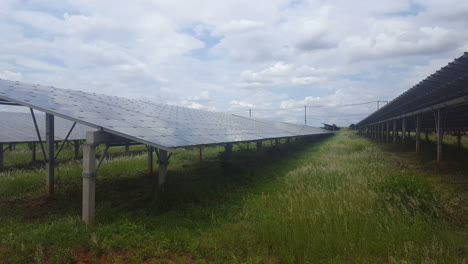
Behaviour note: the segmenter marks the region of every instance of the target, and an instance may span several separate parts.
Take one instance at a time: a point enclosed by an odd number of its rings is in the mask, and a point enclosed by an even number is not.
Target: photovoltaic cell
[[[331,132],[321,129],[263,120],[256,120],[233,115],[142,101],[65,89],[10,81],[0,80],[0,98],[46,112],[96,128],[133,140],[156,147],[168,149],[201,145],[206,145],[279,138],[329,133]]]
[[[35,142],[39,141],[37,135],[31,114],[29,113],[5,112],[0,112],[0,143],[6,143]],[[73,125],[73,122],[56,116],[54,120],[55,134],[55,141],[63,141]],[[87,131],[93,131],[96,129],[79,124],[76,125],[68,138],[70,140],[84,140]],[[35,113],[37,123],[42,140],[45,140],[45,115],[41,113]]]

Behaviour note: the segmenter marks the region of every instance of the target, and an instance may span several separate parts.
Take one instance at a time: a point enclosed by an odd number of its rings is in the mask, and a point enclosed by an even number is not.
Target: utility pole
[[[305,125],[307,125],[307,117],[306,119],[307,113],[307,105],[305,105],[304,108],[304,115]]]
[[[249,109],[249,113],[250,119],[252,117],[251,113],[252,109]]]
[[[388,101],[382,101],[378,100],[377,103],[377,108],[379,111],[380,107],[380,102],[388,103]]]

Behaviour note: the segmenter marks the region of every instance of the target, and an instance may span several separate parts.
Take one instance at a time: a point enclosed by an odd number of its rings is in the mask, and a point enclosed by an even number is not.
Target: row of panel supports
[[[364,133],[374,139],[388,142],[392,141],[395,145],[399,134],[401,131],[401,142],[404,143],[408,137],[409,139],[410,132],[407,128],[407,117],[402,117],[404,118],[388,120],[364,127],[359,128],[359,133]],[[440,163],[443,158],[442,154],[443,154],[442,148],[444,132],[444,115],[445,111],[443,109],[439,109],[434,112],[435,129],[437,140],[437,162]],[[422,119],[421,115],[416,115],[415,117],[415,151],[418,155],[421,150],[421,127]],[[397,130],[397,122],[401,123],[401,130]],[[461,136],[457,137],[459,146],[461,144]],[[426,129],[425,134],[425,139],[428,140],[428,132]]]
[[[30,151],[31,151],[31,162],[33,163],[37,162],[37,143],[35,142],[29,142],[31,143],[27,143]],[[4,168],[4,153],[6,150],[11,148],[11,145],[15,146],[15,144],[9,144],[9,145],[5,150],[4,147],[5,143],[0,143],[0,170]],[[73,140],[72,144],[74,149],[74,158],[75,160],[79,159],[79,154],[80,154],[79,150],[80,146],[81,145],[80,140]],[[58,142],[55,142],[55,149],[59,149],[60,148],[56,146]]]
[[[86,141],[83,146],[83,166],[82,179],[83,183],[82,198],[82,220],[87,224],[92,226],[95,222],[95,197],[96,179],[98,172],[99,164],[96,164],[96,149],[99,144],[108,144],[112,143],[112,135],[101,131],[94,132],[88,132],[86,136]],[[169,162],[170,156],[166,150],[153,148],[148,146],[148,175],[154,179],[153,182],[154,194],[157,195],[160,189],[165,183],[167,176],[167,169]],[[154,175],[153,167],[154,162],[154,158],[153,154],[156,154],[158,166],[158,174]]]
[[[115,140],[115,136],[102,131],[95,131],[86,133],[86,140],[83,146],[83,161],[82,182],[83,186],[82,193],[82,220],[87,224],[93,225],[95,221],[95,201],[96,179],[99,166],[103,159],[105,154],[98,160],[96,158],[96,149],[99,144],[106,144],[106,153],[110,144]],[[49,196],[55,193],[55,161],[57,153],[54,152],[56,148],[60,151],[63,145],[59,149],[54,139],[54,116],[50,114],[46,114],[46,128],[45,147],[37,128],[37,124],[32,110],[31,110],[37,133],[40,144],[40,148],[46,164],[46,192]],[[154,179],[154,193],[157,195],[167,178],[167,169],[171,155],[165,150],[148,147],[148,175]],[[153,171],[153,154],[156,154],[159,167],[157,177]],[[79,153],[80,141],[74,140],[73,144],[75,153],[75,158],[78,158]],[[36,161],[36,143],[32,142],[29,146],[33,152],[33,161]],[[3,144],[0,143],[0,167],[3,167],[3,157],[4,151]],[[227,157],[232,153],[233,144],[228,143],[225,147]],[[262,141],[256,141],[257,152],[262,150]],[[202,147],[199,150],[199,160],[202,161]],[[279,141],[275,140],[270,143],[277,145]],[[128,151],[129,143],[125,143],[126,151]],[[290,143],[289,137],[286,142]]]
[[[99,166],[96,162],[96,147],[100,144],[109,144],[112,140],[112,135],[99,131],[97,132],[87,132],[86,141],[83,146],[83,163],[82,182],[83,186],[82,195],[82,220],[87,224],[92,226],[95,222],[95,195],[97,171]],[[156,197],[164,186],[167,178],[167,169],[171,155],[166,150],[158,149],[149,146],[147,147],[148,171],[148,176],[153,178],[154,189],[154,193]],[[228,159],[232,152],[233,146],[232,142],[224,145],[225,149],[225,158]],[[159,166],[157,175],[154,174],[154,153],[157,157],[157,162]],[[257,152],[260,152],[262,148],[262,141],[256,141]],[[199,148],[199,160],[202,161],[202,148]],[[276,146],[279,142],[279,140],[273,141]],[[288,138],[285,143],[290,143],[290,139]]]

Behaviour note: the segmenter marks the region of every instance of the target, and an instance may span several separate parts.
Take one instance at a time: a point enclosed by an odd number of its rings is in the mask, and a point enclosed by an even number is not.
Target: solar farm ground
[[[343,131],[321,142],[296,142],[290,145],[266,146],[261,153],[237,147],[228,162],[222,162],[222,148],[212,148],[204,150],[204,161],[198,162],[197,150],[176,152],[169,167],[170,178],[161,197],[155,202],[151,194],[151,181],[146,175],[146,155],[136,147],[132,147],[136,152],[129,156],[117,155],[104,163],[99,172],[97,187],[97,226],[85,226],[80,220],[81,200],[81,163],[72,161],[72,154],[65,154],[59,169],[57,194],[52,197],[44,196],[44,171],[36,166],[19,166],[20,160],[27,161],[31,153],[19,151],[5,154],[5,165],[10,168],[0,174],[0,262],[5,263],[464,263],[468,262],[467,149],[458,150],[453,146],[447,146],[446,164],[436,165],[433,151],[423,151],[424,155],[416,156],[411,146],[378,144],[349,131]],[[422,146],[428,150],[433,148],[433,143],[429,142]]]

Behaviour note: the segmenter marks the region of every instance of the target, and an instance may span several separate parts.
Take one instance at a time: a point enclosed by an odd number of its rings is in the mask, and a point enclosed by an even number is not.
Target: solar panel
[[[32,117],[30,113],[0,112],[0,143],[8,143],[35,142],[39,141],[37,136]],[[64,141],[74,122],[58,117],[55,120],[55,141]],[[74,128],[68,139],[71,140],[84,140],[87,131],[92,131],[96,129],[82,125],[77,124]],[[35,116],[42,139],[45,140],[45,115],[40,113],[36,113]]]
[[[152,103],[136,100],[66,89],[59,89],[54,87],[29,84],[4,80],[0,80],[0,98],[16,103],[30,107],[120,136],[159,148],[170,149],[180,147],[249,141],[329,133],[329,131],[266,121],[259,121],[228,114],[200,110],[168,105]]]

